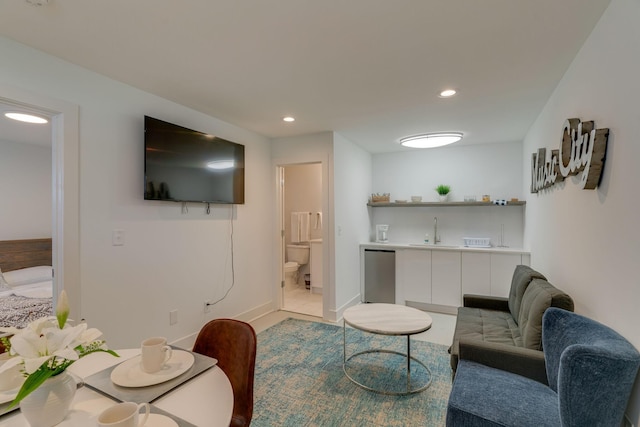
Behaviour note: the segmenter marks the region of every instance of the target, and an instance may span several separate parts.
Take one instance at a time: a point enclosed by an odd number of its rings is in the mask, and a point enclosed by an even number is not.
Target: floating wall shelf
[[[466,206],[505,206],[503,205],[497,205],[490,202],[481,202],[475,201],[477,202],[371,202],[367,203],[367,206],[372,207],[443,207]],[[520,201],[514,202],[508,201],[506,206],[524,206],[527,201]]]

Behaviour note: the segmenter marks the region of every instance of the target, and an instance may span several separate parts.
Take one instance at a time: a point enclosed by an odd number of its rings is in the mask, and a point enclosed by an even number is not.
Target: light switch
[[[170,325],[174,325],[177,324],[178,320],[178,310],[173,310],[169,312],[170,316]]]
[[[120,229],[114,229],[112,232],[112,245],[115,246],[123,246],[124,244],[124,234],[125,234],[124,230]]]

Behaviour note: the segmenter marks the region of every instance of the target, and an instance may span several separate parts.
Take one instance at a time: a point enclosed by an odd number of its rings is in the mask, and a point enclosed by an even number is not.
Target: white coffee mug
[[[171,347],[167,345],[166,337],[154,337],[153,338],[149,338],[143,341],[141,345],[141,370],[147,373],[154,373],[160,371],[171,357],[172,351]]]
[[[148,418],[150,411],[150,405],[147,403],[138,404],[133,402],[122,402],[108,408],[103,411],[99,416],[97,420],[97,425],[100,427],[140,427],[144,426]],[[141,408],[144,408],[144,414],[141,420],[139,416]]]

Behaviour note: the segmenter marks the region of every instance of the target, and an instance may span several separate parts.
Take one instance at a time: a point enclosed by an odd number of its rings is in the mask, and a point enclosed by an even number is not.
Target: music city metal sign
[[[582,189],[595,189],[599,184],[604,166],[606,150],[609,132],[609,128],[595,129],[594,121],[582,122],[578,119],[574,118],[564,121],[562,141],[559,149],[551,150],[551,156],[547,159],[546,148],[540,148],[537,153],[532,153],[532,171],[531,192],[536,193],[542,189],[550,187],[558,182],[562,182],[568,176],[581,174],[578,186]]]

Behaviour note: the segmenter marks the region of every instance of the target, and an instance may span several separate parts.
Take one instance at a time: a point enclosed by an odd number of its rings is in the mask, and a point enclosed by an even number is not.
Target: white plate
[[[20,367],[19,364],[8,370],[3,372],[0,376],[0,382],[7,386],[11,385],[12,388],[5,390],[0,391],[0,405],[11,401],[15,398],[26,378],[19,371]]]
[[[16,396],[20,388],[20,387],[15,388],[10,390],[0,391],[0,404],[3,404],[12,401]]]
[[[164,415],[158,414],[150,414],[147,420],[143,427],[178,427],[177,422],[170,418]]]
[[[142,387],[159,384],[172,379],[187,371],[194,363],[194,357],[190,352],[174,349],[171,358],[160,371],[153,373],[147,373],[141,370],[141,356],[137,356],[121,363],[112,371],[110,377],[112,382],[117,385],[125,387]]]

